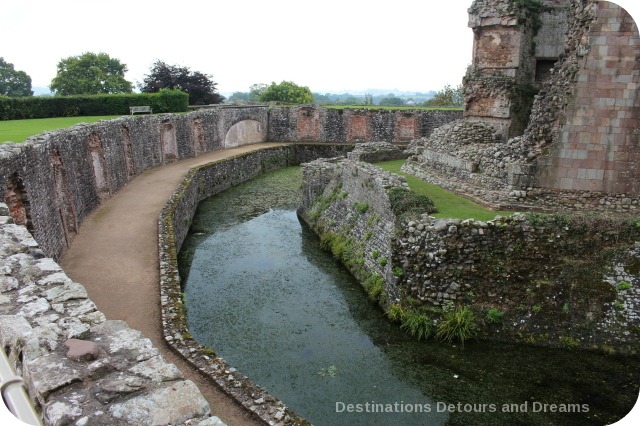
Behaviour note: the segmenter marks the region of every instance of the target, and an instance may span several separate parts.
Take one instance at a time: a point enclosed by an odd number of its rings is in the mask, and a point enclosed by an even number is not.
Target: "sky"
[[[372,88],[411,91],[437,90],[448,84],[460,84],[467,66],[471,63],[472,31],[467,27],[469,0],[453,0],[442,2],[430,0],[399,0],[384,2],[337,0],[322,0],[317,2],[281,0],[246,0],[210,1],[186,0],[169,2],[134,0],[55,0],[3,0],[0,4],[0,56],[31,76],[33,86],[48,86],[55,75],[57,63],[63,58],[89,52],[105,52],[128,66],[126,78],[134,83],[141,82],[156,59],[212,75],[220,92],[247,91],[252,84],[289,80],[320,93],[364,90]]]
[[[142,81],[156,59],[211,75],[221,93],[247,91],[252,84],[286,80],[305,86],[318,93],[382,89],[425,92],[461,83],[466,67],[471,63],[473,32],[467,27],[468,17],[467,10],[473,0],[398,0],[383,2],[352,0],[323,0],[315,2],[296,0],[235,0],[221,1],[187,0],[168,2],[141,0],[3,0],[0,4],[0,56],[31,76],[33,86],[47,87],[56,73],[56,66],[61,59],[87,52],[105,52],[128,66],[126,78],[135,84]],[[633,16],[640,17],[639,0],[618,0]]]

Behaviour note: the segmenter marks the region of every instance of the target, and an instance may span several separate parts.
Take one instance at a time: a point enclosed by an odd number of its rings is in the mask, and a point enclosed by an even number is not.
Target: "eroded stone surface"
[[[108,412],[116,419],[121,419],[133,424],[144,425],[156,425],[180,423],[186,421],[194,415],[205,416],[209,414],[210,410],[208,405],[195,386],[192,381],[183,381],[167,387],[160,388],[149,394],[129,399],[125,402],[112,405]]]
[[[193,383],[184,381],[182,375],[175,366],[164,361],[148,339],[144,338],[140,332],[132,330],[122,321],[108,321],[88,297],[84,287],[70,280],[53,259],[44,258],[30,236],[22,230],[12,226],[5,233],[5,225],[0,224],[0,273],[13,275],[0,275],[0,345],[9,349],[9,357],[15,371],[23,376],[31,395],[42,409],[43,422],[48,425],[102,425],[177,424],[197,424],[200,420],[208,421],[209,407]],[[144,408],[136,411],[139,402]]]
[[[99,356],[99,346],[93,342],[76,339],[70,339],[64,342],[64,344],[68,349],[66,354],[67,358],[71,359],[75,361],[91,361],[95,359]]]

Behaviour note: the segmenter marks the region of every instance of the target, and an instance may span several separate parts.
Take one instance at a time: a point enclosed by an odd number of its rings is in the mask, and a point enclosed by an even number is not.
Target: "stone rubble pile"
[[[410,155],[404,152],[403,147],[398,145],[387,142],[368,142],[357,144],[356,146],[351,152],[347,153],[347,158],[354,161],[361,161],[371,163],[401,159],[405,159]]]

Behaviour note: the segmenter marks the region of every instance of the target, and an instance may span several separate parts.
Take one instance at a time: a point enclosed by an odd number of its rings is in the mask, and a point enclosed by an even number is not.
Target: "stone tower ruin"
[[[469,10],[469,25],[474,31],[473,62],[465,77],[465,118],[485,121],[493,125],[505,139],[522,134],[527,124],[533,96],[548,77],[552,68],[564,51],[568,26],[569,0],[518,1],[510,0],[476,0]]]
[[[429,139],[418,144],[405,169],[426,179],[498,207],[527,208],[542,210],[634,210],[640,208],[640,38],[637,25],[625,10],[612,2],[593,0],[475,0],[469,10],[469,25],[474,31],[473,62],[464,78],[465,118],[437,129]]]

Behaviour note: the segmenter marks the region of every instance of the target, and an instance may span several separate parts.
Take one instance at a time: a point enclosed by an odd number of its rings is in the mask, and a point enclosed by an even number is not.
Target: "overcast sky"
[[[212,76],[220,92],[247,91],[251,84],[287,80],[306,86],[318,93],[364,90],[373,88],[412,91],[438,90],[446,84],[458,85],[471,61],[472,31],[467,27],[469,0],[398,0],[383,2],[343,0],[322,0],[314,2],[295,0],[238,0],[216,1],[185,0],[168,2],[141,0],[21,0],[3,1],[0,10],[0,56],[31,76],[34,86],[48,86],[55,75],[57,63],[63,58],[87,52],[104,52],[128,65],[126,78],[134,83],[140,82],[156,58],[171,64],[183,65]],[[620,0],[632,14],[640,8],[638,0]]]

